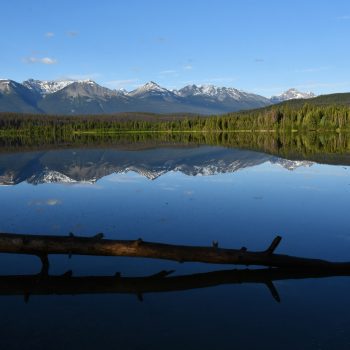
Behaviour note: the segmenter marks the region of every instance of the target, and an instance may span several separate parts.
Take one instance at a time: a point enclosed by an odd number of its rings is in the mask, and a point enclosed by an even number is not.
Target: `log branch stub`
[[[24,300],[25,304],[28,304],[29,303],[30,295],[29,293],[25,293],[24,296]]]
[[[50,263],[49,264],[48,254],[44,254],[42,253],[37,255],[41,261],[42,264],[40,274],[43,275],[48,275],[49,271]]]
[[[265,284],[269,290],[273,298],[279,303],[281,302],[281,299],[279,295],[278,291],[271,280],[267,280],[265,283]]]
[[[143,294],[141,292],[137,292],[136,295],[139,301],[142,302],[144,301]]]
[[[92,237],[92,239],[99,240],[104,238],[104,234],[103,233],[99,233],[95,235]]]
[[[280,243],[282,239],[282,237],[280,236],[276,236],[272,242],[269,247],[266,251],[266,252],[268,255],[272,255]]]

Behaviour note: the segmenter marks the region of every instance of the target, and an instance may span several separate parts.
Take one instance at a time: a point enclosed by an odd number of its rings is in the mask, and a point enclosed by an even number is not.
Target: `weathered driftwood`
[[[27,302],[30,295],[66,295],[118,293],[123,294],[135,294],[142,302],[144,294],[153,293],[179,291],[217,286],[249,283],[262,284],[266,285],[271,293],[274,299],[279,302],[280,298],[277,290],[273,284],[273,281],[296,279],[318,278],[340,276],[350,276],[350,268],[348,271],[335,269],[331,272],[326,272],[323,268],[303,269],[268,268],[251,270],[247,269],[241,270],[227,270],[204,273],[198,273],[190,275],[175,276],[167,277],[174,271],[162,271],[156,274],[145,277],[122,277],[119,272],[114,276],[98,276],[72,277],[71,271],[59,276],[52,276],[40,274],[36,275],[28,275],[0,276],[0,295],[23,295]]]
[[[115,240],[103,239],[103,235],[99,234],[93,237],[77,237],[72,234],[66,237],[61,236],[28,235],[0,233],[0,253],[9,253],[38,255],[41,259],[43,264],[43,272],[47,272],[49,267],[48,254],[55,254],[107,256],[121,256],[151,258],[172,260],[180,262],[196,262],[220,264],[259,265],[272,267],[295,268],[322,268],[329,270],[335,268],[339,271],[342,268],[346,270],[350,268],[350,263],[339,263],[316,259],[311,259],[278,254],[273,253],[282,239],[278,235],[266,250],[260,251],[248,251],[244,246],[240,249],[229,249],[219,248],[217,241],[210,247],[175,245],[159,243],[146,242],[141,239],[133,240]]]

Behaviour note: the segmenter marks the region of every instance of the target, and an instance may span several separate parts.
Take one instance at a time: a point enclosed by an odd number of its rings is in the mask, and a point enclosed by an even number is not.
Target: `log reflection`
[[[343,269],[337,271],[337,269],[328,270],[322,269],[299,269],[270,268],[266,269],[222,270],[213,272],[190,274],[192,275],[168,276],[174,271],[162,271],[156,274],[145,277],[123,277],[118,273],[114,276],[97,276],[73,277],[71,271],[59,276],[55,276],[43,274],[33,275],[22,275],[0,276],[0,295],[23,295],[27,302],[30,295],[69,295],[92,294],[135,294],[142,302],[144,294],[165,292],[180,291],[218,286],[250,283],[266,285],[274,298],[278,303],[280,299],[278,292],[272,281],[333,277],[340,276],[350,276],[350,270],[346,271]]]

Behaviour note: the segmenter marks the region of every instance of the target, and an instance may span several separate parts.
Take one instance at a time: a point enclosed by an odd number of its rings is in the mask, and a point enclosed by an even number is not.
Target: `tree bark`
[[[219,248],[217,242],[213,242],[213,246],[209,247],[197,246],[173,245],[169,244],[146,242],[141,239],[133,240],[115,240],[103,239],[103,235],[99,234],[93,237],[77,237],[72,234],[66,237],[62,236],[32,235],[0,233],[0,253],[9,253],[37,255],[41,258],[43,265],[43,270],[48,272],[49,263],[47,258],[48,254],[88,255],[101,256],[119,256],[138,257],[171,260],[181,262],[197,262],[217,264],[259,265],[263,266],[289,268],[323,268],[331,271],[334,267],[338,270],[343,269],[347,271],[350,267],[350,262],[330,262],[325,260],[304,258],[273,253],[281,241],[281,237],[277,236],[266,250],[260,251],[248,251],[244,246],[240,249],[229,249]]]

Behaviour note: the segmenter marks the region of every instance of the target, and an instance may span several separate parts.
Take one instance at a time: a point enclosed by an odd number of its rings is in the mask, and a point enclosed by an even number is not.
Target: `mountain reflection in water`
[[[288,170],[292,170],[300,166],[312,166],[312,162],[305,160],[301,161],[285,159],[263,153],[246,150],[203,146],[191,148],[158,148],[139,151],[133,151],[102,149],[77,149],[0,154],[0,185],[15,185],[24,181],[35,185],[45,183],[69,183],[84,182],[92,183],[112,173],[125,173],[132,171],[153,180],[166,173],[172,171],[179,172],[191,176],[201,175],[205,176],[223,173],[232,173],[243,168],[253,167],[267,162],[280,165]]]

